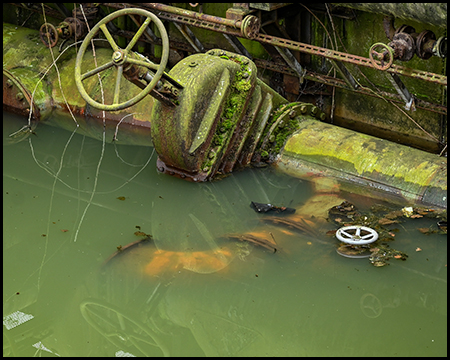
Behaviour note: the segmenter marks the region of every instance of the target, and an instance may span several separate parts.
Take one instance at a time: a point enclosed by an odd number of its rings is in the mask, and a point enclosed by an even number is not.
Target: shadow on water
[[[447,275],[446,238],[439,234],[424,235],[416,228],[431,226],[432,220],[424,218],[395,225],[395,247],[409,254],[408,261],[392,261],[390,266],[376,268],[366,259],[349,259],[337,255],[338,240],[325,234],[336,227],[325,219],[326,210],[346,199],[367,210],[375,201],[359,196],[341,193],[323,194],[317,192],[312,183],[283,175],[272,168],[244,170],[218,181],[194,185],[156,172],[156,155],[151,148],[106,144],[104,156],[97,176],[102,142],[75,135],[67,148],[57,182],[53,176],[61,164],[61,154],[71,133],[42,125],[37,132],[22,141],[4,145],[4,231],[3,268],[4,356],[60,355],[67,356],[260,356],[411,356],[446,356]],[[295,226],[286,221],[267,221],[266,214],[258,214],[250,206],[251,201],[295,208]],[[264,240],[264,246],[240,239],[241,234]],[[95,180],[98,185],[92,197]]]

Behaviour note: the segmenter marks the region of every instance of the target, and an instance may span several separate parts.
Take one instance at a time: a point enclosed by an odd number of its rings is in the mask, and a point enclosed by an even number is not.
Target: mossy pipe
[[[409,147],[314,120],[302,120],[297,131],[287,140],[277,160],[277,166],[286,173],[297,177],[314,176],[326,176],[335,178],[342,186],[344,190],[352,185],[352,192],[358,184],[365,194],[377,193],[383,197],[390,195],[429,206],[447,208],[447,159]]]
[[[103,125],[103,112],[88,105],[81,96],[76,86],[74,72],[76,57],[76,47],[72,46],[60,54],[55,47],[51,50],[45,47],[39,39],[39,31],[9,24],[3,22],[3,68],[13,75],[28,92],[33,95],[33,102],[39,109],[41,122],[73,131],[75,124],[72,117],[67,115],[70,107],[72,114],[76,117],[80,127],[77,132],[97,139],[102,139]],[[106,120],[107,141],[111,142],[119,124],[118,138],[121,144],[152,146],[150,134],[151,127],[150,116],[154,101],[151,96],[147,96],[141,101],[135,105],[122,111],[110,112],[105,112]],[[116,76],[112,70],[102,73],[102,81],[106,103],[111,103]],[[97,77],[92,77],[91,81],[86,85],[89,95],[101,100],[101,88]],[[97,47],[96,56],[98,64],[103,64],[111,60],[112,49]],[[123,80],[122,85],[123,95],[132,98],[140,89],[130,82]],[[86,55],[86,63],[93,62],[92,52],[88,51]],[[57,61],[58,73],[52,65],[53,62],[51,51]]]

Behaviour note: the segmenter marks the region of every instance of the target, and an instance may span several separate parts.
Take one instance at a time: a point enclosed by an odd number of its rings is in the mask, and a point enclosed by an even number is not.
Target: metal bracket
[[[387,76],[388,79],[396,90],[397,92],[405,103],[405,109],[414,111],[416,110],[415,105],[414,98],[403,83],[397,74],[391,73],[390,72]]]
[[[251,60],[253,59],[252,56],[247,50],[244,46],[236,37],[236,36],[230,34],[222,33],[222,34],[229,43],[237,53],[238,53],[245,56]]]
[[[274,47],[281,56],[291,68],[295,71],[299,78],[300,84],[302,84],[304,80],[304,77],[306,73],[300,64],[290,51],[288,49],[279,47],[280,46],[274,46]]]
[[[204,47],[201,43],[195,36],[193,32],[188,28],[186,24],[180,24],[176,22],[172,22],[175,26],[189,43],[195,51],[199,53],[203,53],[205,52],[205,48]]]
[[[342,77],[345,82],[349,88],[353,90],[357,90],[360,86],[359,85],[352,75],[345,66],[345,65],[338,61],[336,61],[332,59],[328,59],[329,61]]]

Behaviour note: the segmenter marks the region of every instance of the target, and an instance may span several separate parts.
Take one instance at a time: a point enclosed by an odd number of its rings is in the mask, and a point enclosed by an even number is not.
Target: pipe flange
[[[435,43],[432,50],[433,55],[437,56],[441,58],[446,58],[447,54],[447,37],[445,36],[443,36],[439,38]]]
[[[408,61],[412,59],[415,53],[416,48],[414,39],[411,35],[407,33],[402,32],[395,35],[394,34],[393,41],[387,45],[394,49],[394,58],[403,61]]]
[[[369,244],[375,242],[378,238],[378,233],[373,229],[365,226],[357,225],[353,225],[349,226],[345,226],[336,231],[336,237],[341,241],[348,244],[357,245],[362,245]]]
[[[436,36],[432,31],[428,30],[424,30],[417,36],[416,43],[416,50],[417,56],[421,58],[422,59],[426,60],[428,59],[433,55],[432,50],[436,40]]]
[[[243,20],[241,24],[241,32],[245,37],[249,39],[253,39],[257,37],[259,33],[260,27],[260,21],[258,17],[251,15],[247,15]]]
[[[84,38],[87,32],[87,28],[84,22],[81,21],[77,18],[70,17],[65,19],[65,22],[69,24],[70,32],[71,37],[72,35],[78,40]]]

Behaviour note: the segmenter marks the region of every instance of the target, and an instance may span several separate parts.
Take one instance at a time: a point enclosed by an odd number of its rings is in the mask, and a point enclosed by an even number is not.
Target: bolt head
[[[123,57],[123,53],[119,50],[118,50],[114,52],[112,58],[115,63],[116,61],[116,63],[121,61]]]

